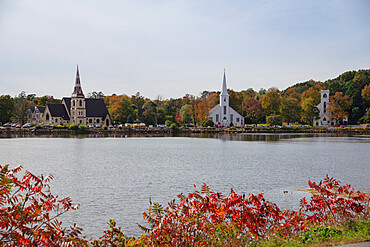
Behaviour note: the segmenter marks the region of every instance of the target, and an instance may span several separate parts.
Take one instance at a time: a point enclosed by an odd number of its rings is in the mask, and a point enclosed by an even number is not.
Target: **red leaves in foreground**
[[[59,200],[50,193],[50,189],[48,183],[52,178],[52,176],[42,177],[44,176],[36,176],[27,171],[21,180],[14,176],[23,168],[20,166],[14,169],[10,169],[6,166],[0,166],[0,246],[61,246],[62,244],[72,246],[83,245],[84,241],[78,239],[81,229],[75,225],[67,229],[61,229],[61,222],[57,220],[59,216],[70,210],[75,210],[79,207],[73,205],[70,198],[66,198]]]
[[[22,168],[9,169],[7,165],[0,167],[0,246],[133,246],[241,246],[250,245],[252,241],[256,241],[276,235],[287,237],[305,231],[307,225],[332,225],[339,224],[349,219],[357,219],[363,217],[368,217],[369,199],[364,193],[357,192],[349,185],[342,185],[337,179],[327,177],[319,183],[308,181],[313,194],[308,202],[305,197],[300,200],[300,208],[298,212],[294,211],[280,210],[276,204],[266,201],[262,193],[255,195],[237,195],[232,189],[228,195],[212,192],[207,185],[203,184],[201,191],[195,191],[187,195],[179,194],[179,202],[171,201],[165,209],[160,204],[151,202],[148,211],[143,213],[144,218],[148,221],[150,227],[140,226],[146,233],[137,239],[125,236],[112,219],[109,223],[110,227],[99,240],[95,240],[90,243],[86,240],[80,238],[81,229],[73,225],[68,229],[62,228],[61,223],[57,218],[69,210],[76,210],[78,206],[74,206],[70,198],[58,199],[50,193],[48,182],[52,179],[52,176],[36,176],[27,171],[21,180],[15,176]]]
[[[211,192],[208,186],[204,183],[201,192],[195,191],[186,196],[179,194],[179,202],[175,204],[175,200],[169,203],[166,209],[156,203],[150,203],[150,209],[142,215],[148,222],[150,227],[139,226],[148,233],[137,240],[136,244],[144,242],[149,246],[170,245],[174,246],[217,245],[227,246],[244,245],[254,239],[271,237],[273,234],[287,237],[305,230],[307,225],[324,224],[341,224],[348,218],[355,219],[359,217],[368,217],[367,205],[369,205],[369,200],[363,193],[355,192],[350,185],[341,186],[339,181],[327,176],[324,181],[317,184],[309,181],[309,186],[314,191],[309,203],[304,197],[300,202],[301,207],[300,211],[280,210],[277,205],[265,200],[262,193],[256,195],[250,194],[246,197],[245,195],[237,195],[232,189],[229,195],[225,196],[220,193]]]

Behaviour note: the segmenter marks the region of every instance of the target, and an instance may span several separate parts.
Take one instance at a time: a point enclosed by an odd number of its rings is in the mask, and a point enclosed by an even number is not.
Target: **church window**
[[[224,106],[224,115],[226,115],[226,106]]]
[[[327,98],[327,94],[325,94],[324,93],[323,98]]]
[[[73,106],[75,106],[75,100],[71,101],[73,102]]]
[[[80,100],[79,103],[80,106],[82,106],[82,100]]]
[[[49,120],[49,114],[47,112],[46,116],[46,120]]]
[[[224,97],[224,102],[226,102],[226,97]]]
[[[89,123],[92,123],[92,119],[89,119]]]
[[[326,118],[324,116],[323,121],[326,121]]]
[[[231,114],[230,117],[230,121],[233,122],[233,114]]]
[[[216,114],[216,122],[219,122],[219,114]]]
[[[326,109],[326,102],[324,102],[324,109]]]
[[[236,122],[239,122],[240,120],[240,118],[236,118]]]
[[[98,119],[95,121],[99,124],[100,123],[100,119]]]

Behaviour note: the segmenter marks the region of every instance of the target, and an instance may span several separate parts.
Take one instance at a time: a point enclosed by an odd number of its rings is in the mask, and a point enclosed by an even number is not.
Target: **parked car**
[[[101,125],[97,124],[99,125],[94,126],[97,128],[101,128]]]
[[[15,123],[10,126],[14,128],[18,125],[16,123]]]
[[[27,123],[23,125],[22,128],[29,128],[33,126],[29,123]]]
[[[111,129],[115,127],[113,125],[109,125],[108,128]]]
[[[21,124],[16,124],[15,128],[16,127],[17,128],[21,128]]]
[[[5,127],[11,127],[11,124],[10,123],[6,123],[2,126]]]

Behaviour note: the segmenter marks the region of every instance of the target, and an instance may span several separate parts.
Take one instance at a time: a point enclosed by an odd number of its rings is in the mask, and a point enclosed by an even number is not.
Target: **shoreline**
[[[0,129],[0,137],[4,138],[21,137],[28,137],[45,136],[56,137],[73,136],[84,135],[98,137],[120,137],[150,135],[156,136],[171,135],[183,135],[188,136],[201,134],[203,135],[226,134],[319,134],[323,133],[330,134],[356,134],[365,135],[370,134],[370,128],[269,128],[263,127],[265,128],[217,128],[181,128],[176,131],[174,131],[169,128],[134,128],[112,129],[105,130],[101,129],[74,130],[66,129],[8,129],[10,128]]]

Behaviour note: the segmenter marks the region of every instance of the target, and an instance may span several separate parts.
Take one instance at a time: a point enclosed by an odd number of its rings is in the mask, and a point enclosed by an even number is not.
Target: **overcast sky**
[[[226,69],[228,87],[237,91],[249,88],[257,90],[274,86],[282,90],[296,83],[311,79],[323,81],[333,78],[346,71],[370,68],[370,1],[364,0],[305,1],[187,0],[134,0],[130,1],[116,0],[0,0],[0,94],[18,95],[22,90],[39,96],[50,95],[59,98],[72,95],[77,64],[79,64],[82,88],[85,94],[94,91],[102,91],[106,96],[113,93],[130,95],[139,92],[144,96],[153,99],[160,95],[164,98],[178,98],[188,93],[198,95],[205,90],[212,91],[221,90],[223,70]]]

